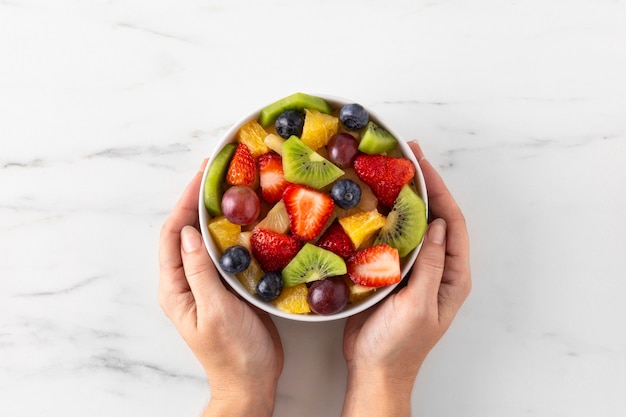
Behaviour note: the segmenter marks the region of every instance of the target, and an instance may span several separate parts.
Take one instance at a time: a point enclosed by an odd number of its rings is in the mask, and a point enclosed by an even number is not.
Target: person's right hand
[[[344,354],[348,368],[348,386],[342,415],[359,417],[389,415],[407,417],[410,413],[410,396],[419,368],[429,352],[445,333],[470,291],[471,285],[469,258],[469,240],[464,216],[440,176],[427,160],[416,142],[410,144],[424,174],[428,195],[431,214],[435,220],[428,226],[422,247],[406,286],[389,297],[378,306],[348,319],[344,332]]]

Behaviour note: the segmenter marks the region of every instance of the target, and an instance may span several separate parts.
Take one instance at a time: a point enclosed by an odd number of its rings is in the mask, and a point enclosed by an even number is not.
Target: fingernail
[[[181,243],[183,250],[187,253],[193,252],[199,248],[202,244],[201,235],[191,226],[185,226],[181,231]]]
[[[204,172],[205,169],[208,162],[208,158],[205,158],[202,163],[199,169],[199,172]]]
[[[412,141],[408,141],[409,145],[415,145],[411,147],[415,154],[416,158],[419,162],[426,158],[417,140],[410,140]]]
[[[428,231],[428,239],[434,243],[440,245],[444,243],[446,235],[446,230],[447,226],[445,220],[438,218],[433,221],[429,226]]]

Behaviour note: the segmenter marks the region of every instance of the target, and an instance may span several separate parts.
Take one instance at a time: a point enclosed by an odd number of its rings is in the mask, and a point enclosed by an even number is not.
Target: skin
[[[410,416],[410,396],[417,373],[428,353],[444,334],[470,291],[469,240],[465,220],[459,208],[439,175],[426,159],[416,142],[410,142],[411,147],[423,171],[428,189],[430,209],[434,218],[427,230],[422,248],[407,284],[376,307],[348,319],[344,331],[343,350],[348,370],[347,388],[342,416]],[[204,246],[198,227],[198,195],[205,162],[186,189],[161,230],[159,253],[160,276],[159,302],[166,315],[170,318],[205,370],[211,387],[211,399],[202,416],[271,416],[274,409],[277,382],[283,367],[283,350],[276,328],[268,315],[250,306],[225,288]]]

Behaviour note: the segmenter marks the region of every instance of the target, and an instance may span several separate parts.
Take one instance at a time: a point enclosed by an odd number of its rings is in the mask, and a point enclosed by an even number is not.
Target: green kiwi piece
[[[267,106],[261,110],[258,121],[264,127],[266,127],[273,123],[278,116],[286,110],[294,110],[313,109],[326,114],[332,114],[332,108],[328,102],[321,98],[299,92],[283,98]]]
[[[385,243],[397,249],[400,257],[404,257],[411,251],[418,246],[422,239],[427,226],[426,211],[425,203],[416,193],[409,184],[405,184],[402,188],[393,206],[386,219],[386,222],[380,231],[375,241],[375,244]]]
[[[284,142],[282,149],[282,156],[284,176],[288,182],[306,185],[316,189],[320,189],[331,183],[346,173],[344,171],[314,151],[296,136],[292,136]]]
[[[222,214],[221,207],[221,202],[224,184],[225,179],[230,162],[235,152],[237,145],[236,143],[229,143],[220,151],[211,163],[205,182],[203,195],[205,206],[210,216],[214,217]]]
[[[397,143],[397,139],[389,132],[370,121],[367,125],[358,146],[359,150],[367,154],[378,154],[385,153],[393,149]]]
[[[343,275],[347,273],[347,268],[343,259],[339,256],[332,252],[309,243],[306,243],[303,247],[282,271],[282,276],[285,287],[289,287],[304,283],[323,279],[329,277]]]

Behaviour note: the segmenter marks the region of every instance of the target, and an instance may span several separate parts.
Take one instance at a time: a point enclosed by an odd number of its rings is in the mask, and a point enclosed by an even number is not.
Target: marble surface
[[[420,0],[290,2],[135,0],[0,0],[0,415],[5,416],[198,416],[210,394],[199,365],[157,304],[157,246],[160,227],[181,192],[221,134],[244,113],[295,91],[347,96],[373,109],[407,139],[417,138],[465,211],[471,235],[474,290],[453,325],[425,362],[412,395],[414,416],[625,416],[626,375],[626,219],[626,2],[619,0],[496,1]],[[338,416],[346,377],[340,346],[343,323],[307,324],[277,320],[286,352],[286,367],[280,382],[275,416]]]

